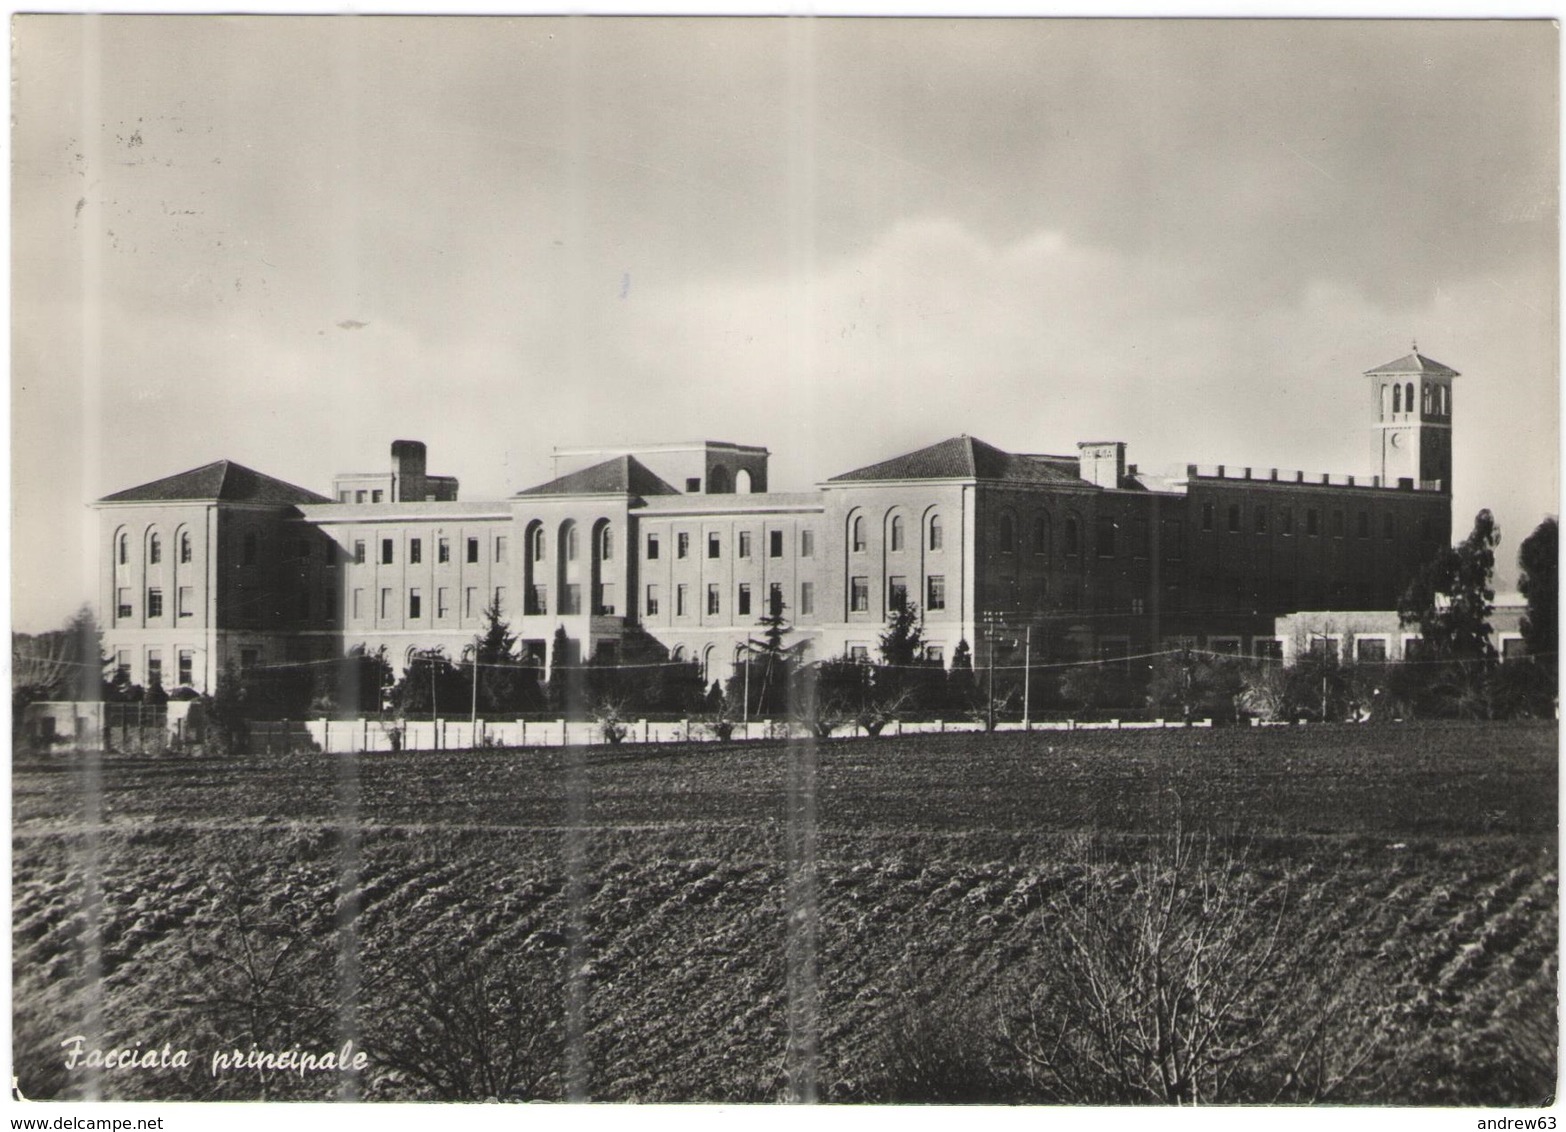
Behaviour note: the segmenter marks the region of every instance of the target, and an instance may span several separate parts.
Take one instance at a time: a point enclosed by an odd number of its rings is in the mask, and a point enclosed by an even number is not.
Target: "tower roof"
[[[632,456],[622,455],[530,488],[517,492],[517,496],[540,496],[597,494],[668,495],[679,493]]]
[[[1417,342],[1411,353],[1385,365],[1366,371],[1366,375],[1422,375],[1452,377],[1459,376],[1459,372],[1417,352]]]
[[[1006,452],[978,439],[964,435],[942,441],[910,453],[832,477],[827,482],[834,483],[929,479],[971,479],[1024,483],[1080,483],[1073,460],[1069,471],[1062,468],[1059,459]]]
[[[298,504],[332,502],[326,497],[227,460],[219,461],[108,495],[99,501],[104,503],[182,501],[210,501],[256,503],[282,506]]]

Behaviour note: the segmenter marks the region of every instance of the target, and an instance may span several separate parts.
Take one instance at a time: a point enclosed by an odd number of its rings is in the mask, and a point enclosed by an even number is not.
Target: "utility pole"
[[[1025,730],[1030,729],[1030,702],[1031,680],[1031,623],[1025,627],[1025,672],[1024,695],[1024,710],[1023,721]]]
[[[994,694],[994,658],[996,643],[996,630],[1000,617],[992,611],[988,611],[983,616],[986,632],[986,644],[988,656],[987,726],[987,733],[993,734],[995,727]]]

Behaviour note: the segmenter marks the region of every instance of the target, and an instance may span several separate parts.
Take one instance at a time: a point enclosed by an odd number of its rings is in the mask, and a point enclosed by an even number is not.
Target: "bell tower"
[[[1409,355],[1366,372],[1373,400],[1374,446],[1372,468],[1386,486],[1396,486],[1401,479],[1412,480],[1415,486],[1452,493],[1452,381],[1459,372],[1420,354],[1415,342]]]

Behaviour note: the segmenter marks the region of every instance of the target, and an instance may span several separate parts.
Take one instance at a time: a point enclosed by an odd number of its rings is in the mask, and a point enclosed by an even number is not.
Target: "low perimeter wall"
[[[398,736],[393,726],[375,719],[352,720],[316,720],[303,723],[313,743],[325,752],[541,747],[605,744],[601,724],[589,721],[479,721],[476,726],[467,720],[408,721]],[[658,721],[626,721],[625,743],[716,741],[709,725],[696,720]],[[1090,723],[1069,720],[1031,723],[997,722],[997,732],[1178,728],[1187,726],[1177,721],[1122,722],[1117,720]],[[781,723],[762,721],[735,724],[729,741],[773,739],[805,735],[804,729]],[[892,722],[881,735],[981,732],[984,726],[976,722]],[[865,736],[864,729],[852,725],[834,733],[834,739]],[[1191,723],[1192,727],[1211,727],[1210,719]]]

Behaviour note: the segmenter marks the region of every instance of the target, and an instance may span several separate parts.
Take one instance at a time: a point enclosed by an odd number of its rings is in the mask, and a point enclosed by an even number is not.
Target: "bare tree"
[[[1001,1025],[1003,1042],[1021,1059],[1042,1096],[1069,1103],[1317,1102],[1338,1099],[1352,1083],[1356,1100],[1380,1089],[1385,1016],[1364,972],[1333,970],[1330,950],[1312,942],[1290,921],[1287,889],[1262,884],[1240,856],[1205,838],[1176,835],[1147,860],[1118,875],[1103,863],[1089,869],[1079,890],[1055,899],[1029,985]]]

